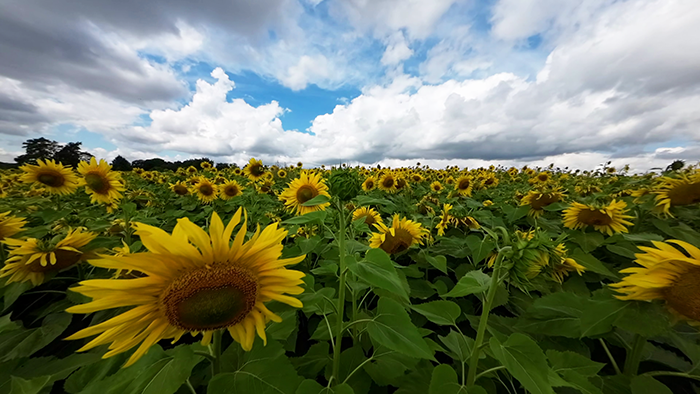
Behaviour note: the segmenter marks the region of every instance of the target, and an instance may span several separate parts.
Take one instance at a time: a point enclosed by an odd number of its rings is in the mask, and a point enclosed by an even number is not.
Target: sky
[[[160,157],[169,160],[208,157],[215,161],[242,164],[253,156],[268,164],[290,164],[302,161],[307,167],[334,164],[406,166],[420,162],[436,168],[448,166],[531,165],[592,169],[610,160],[614,166],[630,165],[636,172],[666,166],[678,158],[693,164],[700,159],[700,3],[696,0],[204,0],[60,0],[0,0],[0,161],[10,162],[22,152],[22,141],[43,136],[61,142],[80,141],[88,152],[110,161],[119,154],[130,160]]]

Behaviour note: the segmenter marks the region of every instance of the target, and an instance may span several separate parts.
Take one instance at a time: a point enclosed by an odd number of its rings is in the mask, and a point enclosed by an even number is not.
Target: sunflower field
[[[680,165],[642,175],[607,166],[584,172],[555,168],[430,168],[426,166],[395,168],[274,166],[252,158],[244,167],[213,168],[210,162],[173,171],[113,171],[106,162],[92,159],[73,168],[48,160],[0,173],[0,393],[121,394],[125,393],[444,394],[548,393],[623,394],[698,393],[700,382],[700,168]]]

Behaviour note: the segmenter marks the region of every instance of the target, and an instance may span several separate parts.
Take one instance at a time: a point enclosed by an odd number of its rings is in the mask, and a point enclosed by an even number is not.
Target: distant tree
[[[132,170],[132,166],[130,162],[126,159],[120,155],[116,157],[115,158],[110,165],[112,165],[112,169],[116,171],[130,171]]]
[[[69,142],[63,146],[54,154],[53,159],[65,165],[69,165],[73,167],[77,167],[78,163],[82,161],[88,161],[93,155],[85,151],[81,151],[82,142]]]
[[[216,167],[217,170],[221,170],[232,167],[231,166],[231,165],[227,163],[217,163],[215,167]]]
[[[14,159],[18,164],[35,164],[38,159],[46,160],[47,159],[53,159],[55,154],[62,148],[58,142],[41,137],[41,138],[27,140],[22,145],[26,152],[25,154],[19,156]]]

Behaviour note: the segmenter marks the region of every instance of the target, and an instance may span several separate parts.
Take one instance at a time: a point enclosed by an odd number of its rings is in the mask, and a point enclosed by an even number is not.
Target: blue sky
[[[0,161],[9,161],[21,152],[21,141],[43,135],[61,142],[80,141],[95,155],[109,160],[120,154],[131,160],[159,156],[170,160],[207,156],[217,161],[242,162],[253,156],[269,161],[402,165],[419,160],[433,165],[548,164],[589,168],[609,158],[642,171],[674,159],[697,160],[700,153],[699,119],[693,113],[700,101],[700,11],[692,0],[563,0],[549,3],[533,0],[377,0],[271,0],[196,3],[158,0],[135,4],[100,2],[84,8],[78,0],[67,0],[59,6],[48,0],[41,0],[30,6],[18,0],[0,5],[0,47],[5,55],[0,60]]]

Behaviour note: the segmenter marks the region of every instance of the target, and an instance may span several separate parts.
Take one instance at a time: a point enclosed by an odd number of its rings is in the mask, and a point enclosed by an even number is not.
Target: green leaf
[[[222,373],[211,379],[208,386],[207,393],[211,394],[224,393],[277,393],[293,394],[303,379],[298,374],[287,357],[281,344],[276,341],[269,341],[265,347],[260,339],[256,338],[253,348],[250,352],[243,351],[240,345],[235,343],[228,347],[221,357]]]
[[[613,253],[617,254],[624,257],[634,260],[636,258],[635,255],[635,251],[631,250],[630,248],[619,245],[616,245],[612,244],[610,245],[606,245],[606,249]]]
[[[30,380],[26,380],[12,375],[11,380],[11,390],[9,394],[38,394],[48,383],[51,377],[47,376],[38,377]]]
[[[526,216],[530,209],[530,207],[526,205],[523,206],[513,207],[509,205],[502,205],[502,209],[505,214],[505,218],[507,222],[511,224],[522,218]]]
[[[594,250],[604,242],[604,237],[601,233],[597,232],[587,232],[574,230],[569,232],[569,238],[574,242],[578,244],[585,253],[588,253]]]
[[[286,220],[281,223],[287,225],[297,224],[298,225],[313,223],[323,223],[327,215],[327,211],[321,210],[323,211],[316,211],[308,213],[304,215],[294,217]]]
[[[439,336],[442,343],[452,352],[451,357],[461,362],[466,362],[470,358],[472,350],[474,346],[474,339],[473,339],[455,331],[451,330],[447,336]]]
[[[45,357],[31,358],[23,362],[21,366],[13,372],[13,375],[27,379],[45,376],[50,376],[50,382],[65,379],[74,371],[83,366],[92,364],[97,362],[101,359],[101,355],[93,353],[83,353],[81,354],[72,354],[65,358],[61,359],[53,357]]]
[[[432,378],[432,372],[434,368],[432,363],[426,360],[421,360],[415,368],[410,372],[402,377],[398,387],[399,387],[395,394],[426,394],[429,390],[430,382]]]
[[[673,392],[665,385],[652,377],[643,375],[638,375],[631,380],[631,385],[630,385],[632,394],[673,394]]]
[[[617,279],[619,278],[619,274],[614,273],[607,268],[602,262],[590,254],[586,253],[580,249],[576,248],[570,256],[577,262],[585,267],[587,271],[595,272],[596,273],[607,276],[611,278]]]
[[[347,259],[347,265],[349,270],[364,281],[371,285],[388,291],[399,296],[408,302],[409,297],[408,293],[404,287],[391,259],[387,253],[380,249],[370,249],[365,255],[366,258],[356,263],[353,258]]]
[[[175,393],[185,382],[190,375],[192,370],[204,357],[195,355],[194,350],[189,346],[179,346],[172,350],[167,352],[169,357],[163,359],[149,367],[145,372],[150,376],[135,387],[134,393],[147,394],[166,394]]]
[[[644,242],[659,241],[663,241],[664,239],[663,237],[657,234],[651,233],[638,233],[636,234],[622,234],[623,239],[633,242]]]
[[[553,370],[558,373],[564,373],[568,371],[574,372],[583,376],[595,376],[606,364],[595,362],[577,353],[569,351],[562,352],[549,349],[546,353]]]
[[[478,263],[482,261],[495,249],[496,245],[491,239],[486,240],[482,239],[475,235],[469,235],[465,240],[470,249],[472,258],[474,264]]]
[[[43,321],[41,327],[28,330],[13,330],[0,335],[0,354],[3,354],[1,361],[5,361],[21,357],[26,357],[31,355],[43,348],[63,333],[70,323],[72,316],[67,313],[60,313],[47,316]]]
[[[1,288],[3,297],[3,312],[9,309],[19,297],[21,295],[28,290],[32,288],[31,282],[14,282],[9,284],[8,284]]]
[[[323,204],[330,202],[330,198],[328,196],[321,194],[320,194],[315,197],[301,204],[301,206],[308,207],[315,206]]]
[[[342,384],[329,388],[323,386],[314,380],[306,379],[300,384],[295,393],[296,394],[354,394],[354,390],[350,386],[346,384]]]
[[[617,319],[621,317],[626,308],[630,308],[633,303],[610,298],[603,300],[588,300],[581,317],[581,337],[590,337],[604,334],[612,330],[613,325]]]
[[[490,346],[495,358],[499,360],[514,377],[522,384],[524,388],[534,394],[553,394],[554,392],[549,382],[549,368],[544,354],[537,344],[530,338],[522,334],[514,333],[503,344],[495,337],[490,338]]]
[[[93,385],[118,371],[120,367],[127,359],[126,354],[122,353],[106,359],[103,359],[83,367],[69,376],[64,383],[64,389],[69,393],[76,394]],[[102,353],[93,353],[101,358]]]
[[[305,377],[310,378],[316,377],[320,371],[324,369],[328,365],[331,360],[331,356],[329,352],[330,347],[329,342],[325,341],[311,345],[306,354],[300,357],[290,358],[291,363],[293,364],[299,374]],[[324,322],[319,323],[324,325]]]
[[[433,369],[428,394],[487,394],[486,390],[479,386],[473,386],[468,389],[459,383],[457,374],[451,366],[446,364],[440,364]]]
[[[575,389],[584,394],[603,394],[603,392],[588,380],[588,378],[572,371],[564,371],[559,375],[553,371],[550,371],[550,382],[555,387],[570,387]]]
[[[434,267],[446,274],[447,274],[447,262],[446,257],[442,255],[432,256],[426,253],[425,257],[428,262],[429,263]]]
[[[442,297],[462,297],[468,295],[481,293],[489,289],[491,278],[480,270],[470,271],[460,279],[453,289],[446,294]]]
[[[421,336],[418,330],[412,323],[408,314],[398,302],[386,297],[381,297],[378,302],[377,312],[377,316],[367,324],[367,330],[370,336],[373,341],[390,349],[412,357],[434,360],[432,352],[425,341]]]
[[[372,361],[364,364],[363,368],[374,381],[377,385],[384,386],[390,385],[394,386],[398,386],[402,380],[406,371],[414,369],[419,360],[415,358],[403,355],[399,353],[380,348],[376,350]]]
[[[411,308],[424,316],[433,323],[440,325],[452,325],[456,324],[456,320],[461,314],[461,308],[454,302],[442,300],[439,300],[417,305],[412,305]]]

